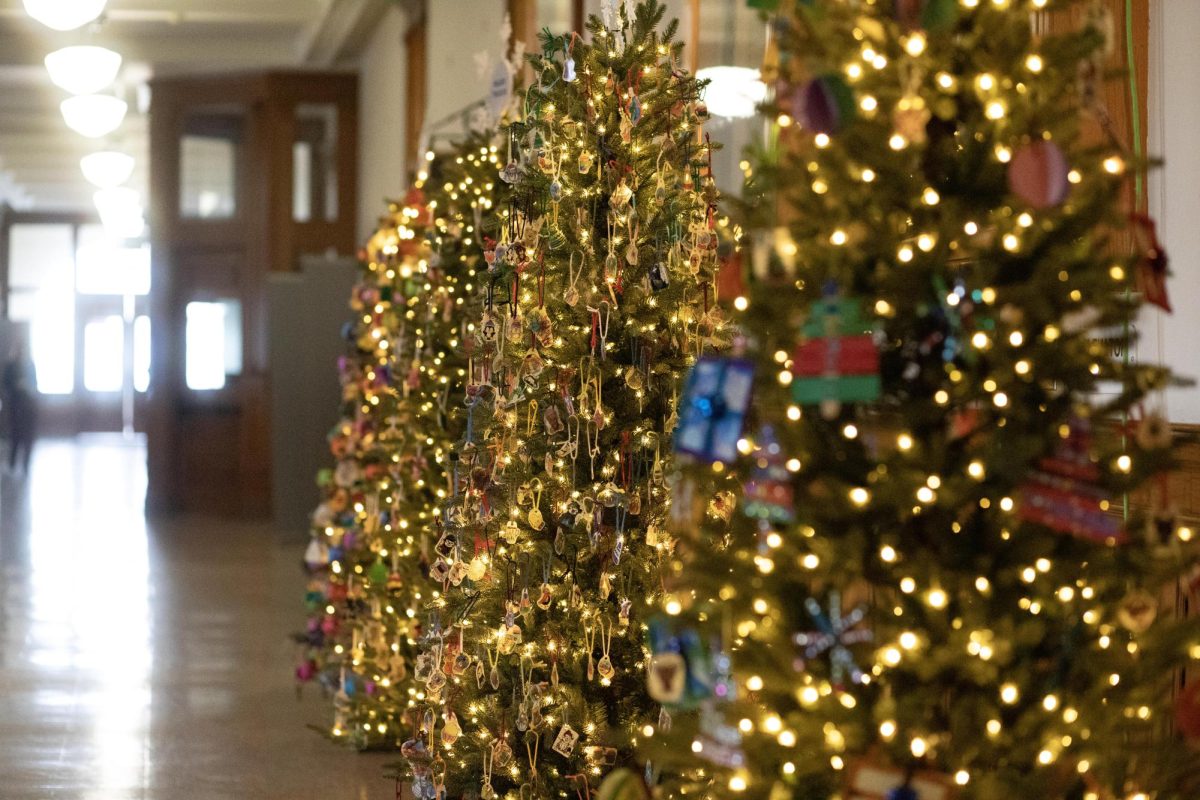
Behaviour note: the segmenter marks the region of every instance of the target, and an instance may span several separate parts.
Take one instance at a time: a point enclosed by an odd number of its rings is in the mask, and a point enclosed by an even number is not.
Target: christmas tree
[[[669,505],[665,484],[680,381],[696,355],[719,343],[723,325],[713,299],[715,237],[710,229],[713,192],[704,173],[707,149],[697,130],[704,115],[697,82],[680,69],[674,22],[658,32],[664,12],[660,3],[646,2],[589,20],[591,40],[545,33],[519,117],[505,128],[495,178],[510,188],[483,220],[485,276],[482,313],[471,324],[478,343],[467,388],[472,420],[454,451],[456,486],[442,516],[438,545],[472,570],[459,585],[445,581],[433,607],[417,672],[424,685],[421,727],[402,747],[417,795],[554,797],[587,790],[614,767],[631,763],[637,739],[660,719],[660,709],[645,690],[644,620],[660,594],[660,574],[671,547],[664,530]]]
[[[411,667],[425,607],[437,585],[429,580],[432,544],[428,532],[448,491],[449,449],[463,428],[462,391],[467,366],[466,331],[459,327],[474,296],[472,241],[453,209],[458,194],[443,190],[424,195],[420,180],[402,203],[395,203],[364,251],[361,276],[349,304],[357,317],[345,329],[354,349],[342,360],[343,418],[330,434],[331,450],[338,464],[319,478],[327,496],[313,515],[313,537],[305,558],[313,577],[306,600],[312,613],[305,638],[310,649],[297,673],[303,680],[318,676],[334,697],[334,720],[328,734],[360,748],[395,747],[410,727],[414,706]],[[438,179],[440,162],[428,165]]]
[[[785,5],[775,24],[781,58],[773,111],[779,135],[778,155],[755,166],[754,184],[776,191],[758,207],[782,227],[746,234],[754,287],[739,304],[740,356],[700,363],[681,402],[682,427],[731,430],[736,447],[701,453],[677,480],[676,495],[725,498],[682,543],[661,618],[650,627],[655,694],[677,710],[673,727],[643,742],[643,752],[663,773],[663,796],[928,799],[1034,797],[1093,800],[1197,797],[1198,685],[1181,671],[1200,654],[1200,620],[1176,618],[1174,606],[1195,584],[1191,529],[1177,525],[1158,481],[1172,465],[1170,427],[1150,408],[1168,373],[1130,358],[1134,316],[1143,300],[1165,305],[1165,259],[1145,218],[1129,215],[1121,193],[1140,163],[1097,124],[1107,42],[1102,3],[1011,0],[840,2],[813,0]],[[1079,26],[1048,34],[1046,6],[1078,13]],[[752,403],[742,399],[752,372]]]

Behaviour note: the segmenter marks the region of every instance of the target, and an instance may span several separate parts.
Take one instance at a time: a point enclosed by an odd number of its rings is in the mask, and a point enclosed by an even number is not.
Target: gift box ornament
[[[751,477],[744,487],[743,509],[747,516],[769,522],[780,523],[791,522],[795,517],[794,494],[782,451],[772,428],[766,425],[759,433],[755,464],[752,470]]]
[[[694,628],[675,625],[671,619],[657,615],[648,623],[648,638],[652,655],[647,674],[647,689],[653,700],[673,709],[694,709],[703,701],[713,696],[714,677],[710,655]]]
[[[1121,542],[1127,538],[1120,518],[1108,511],[1110,497],[1098,484],[1099,470],[1091,457],[1091,432],[1086,420],[1077,419],[1069,422],[1069,435],[1059,442],[1055,452],[1042,460],[1021,488],[1018,516],[1023,521],[1040,525],[1055,531],[1098,542]]]
[[[830,419],[839,412],[844,402],[875,402],[881,395],[880,359],[872,324],[862,318],[857,301],[842,297],[828,289],[825,297],[814,303],[803,329],[804,340],[794,352],[792,396],[799,405],[819,405],[823,415]]]
[[[698,360],[688,376],[680,403],[680,420],[674,439],[676,452],[690,455],[698,459],[731,463],[738,457],[737,442],[741,436],[752,390],[754,367],[748,360],[711,356],[707,356]]]

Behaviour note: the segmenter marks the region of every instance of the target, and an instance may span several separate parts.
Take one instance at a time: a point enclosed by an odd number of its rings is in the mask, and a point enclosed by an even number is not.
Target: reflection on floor
[[[267,526],[194,519],[148,525],[142,513],[145,484],[143,444],[112,436],[40,442],[28,479],[4,475],[0,484],[0,796],[7,800],[66,798],[85,800],[216,800],[362,800],[394,797],[394,786],[380,777],[388,756],[355,754],[336,749],[304,727],[322,720],[323,704],[312,692],[298,702],[291,676],[293,648],[285,633],[302,622],[300,547],[279,545],[279,536]]]

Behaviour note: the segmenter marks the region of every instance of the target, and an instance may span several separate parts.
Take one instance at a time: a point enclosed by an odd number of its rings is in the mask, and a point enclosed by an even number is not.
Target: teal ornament
[[[840,76],[831,73],[810,80],[801,90],[796,111],[796,117],[806,129],[814,133],[834,134],[855,118],[855,103],[853,91]]]

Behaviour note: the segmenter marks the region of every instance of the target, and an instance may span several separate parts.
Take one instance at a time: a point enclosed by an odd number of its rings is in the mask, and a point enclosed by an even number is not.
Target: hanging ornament
[[[932,114],[921,96],[914,94],[906,94],[898,101],[892,116],[893,125],[897,133],[910,143],[923,144],[927,138],[927,126]]]
[[[771,426],[764,426],[756,437],[757,449],[750,480],[744,486],[744,512],[747,516],[768,522],[783,523],[791,522],[795,516],[793,489],[782,450]]]
[[[1138,589],[1130,592],[1122,600],[1117,610],[1117,619],[1122,626],[1131,632],[1137,634],[1144,633],[1153,623],[1157,615],[1158,606],[1157,599],[1144,589]]]
[[[828,599],[828,611],[823,610],[819,602],[810,596],[805,602],[805,606],[817,630],[812,632],[796,634],[795,640],[803,649],[803,656],[806,661],[828,654],[830,680],[836,686],[843,686],[847,676],[854,685],[864,683],[867,677],[856,663],[850,648],[857,644],[872,641],[873,635],[871,631],[861,626],[866,616],[866,606],[858,606],[846,615],[843,610],[840,591],[830,591]]]
[[[1023,521],[1042,525],[1055,531],[1094,541],[1117,543],[1127,538],[1119,517],[1108,513],[1109,496],[1098,484],[1099,470],[1090,458],[1091,432],[1087,420],[1076,418],[1068,422],[1069,432],[1067,438],[1059,441],[1054,454],[1042,460],[1020,489],[1020,504],[1016,515]]]
[[[696,362],[688,376],[680,403],[682,410],[679,427],[674,438],[675,450],[702,460],[732,463],[738,457],[737,442],[741,437],[745,416],[749,407],[754,373],[753,363],[743,359],[709,356],[704,356]]]
[[[580,738],[580,734],[573,729],[569,724],[563,724],[559,730],[552,744],[552,750],[565,758],[570,758]]]
[[[814,133],[835,134],[855,117],[855,103],[853,91],[839,75],[831,73],[809,80],[801,90],[797,99],[796,117],[807,131]]]
[[[306,565],[310,571],[316,571],[327,568],[331,561],[329,546],[323,540],[314,537],[310,542],[306,549],[304,559]]]
[[[1158,238],[1154,220],[1144,214],[1133,214],[1131,218],[1133,235],[1140,251],[1136,267],[1136,285],[1144,300],[1171,314],[1172,308],[1167,292],[1168,260],[1166,253]]]
[[[1058,205],[1066,198],[1070,186],[1068,178],[1069,167],[1065,156],[1056,143],[1045,140],[1037,140],[1018,149],[1012,157],[1007,170],[1009,189],[1033,209],[1043,209]]]
[[[813,304],[803,329],[804,341],[795,350],[792,389],[793,398],[799,405],[819,405],[823,416],[830,419],[838,414],[843,402],[873,402],[881,396],[881,386],[879,353],[871,324],[862,319],[857,301],[839,296],[835,287],[826,286],[825,297]]]

